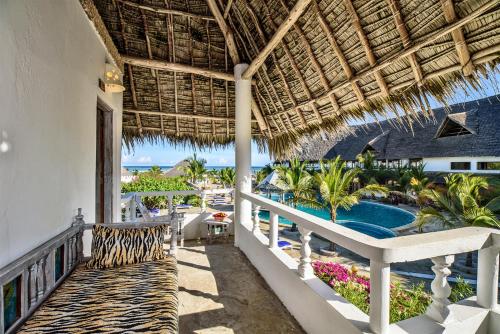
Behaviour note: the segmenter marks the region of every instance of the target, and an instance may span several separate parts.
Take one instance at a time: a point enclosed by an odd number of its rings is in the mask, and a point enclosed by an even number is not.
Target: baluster
[[[302,227],[299,227],[301,244],[300,255],[301,253],[298,269],[300,277],[305,279],[310,278],[314,276],[313,268],[312,268],[310,255],[311,255],[310,241],[311,239],[311,231],[306,229]]]
[[[127,222],[131,221],[131,206],[132,198],[130,198],[126,203],[125,210],[124,221]]]
[[[35,263],[29,267],[29,305],[28,309],[30,309],[34,304],[35,306],[37,295],[36,290],[37,278],[36,274],[37,272],[37,264]]]
[[[440,256],[431,259],[434,264],[432,269],[436,276],[432,282],[431,287],[433,293],[432,296],[432,302],[425,313],[432,319],[443,324],[450,322],[454,318],[449,307],[450,303],[448,299],[451,293],[451,288],[446,278],[452,273],[449,268],[454,261],[454,255],[448,255],[446,256]]]
[[[75,259],[74,263],[75,262],[79,263],[83,257],[83,228],[85,223],[84,219],[84,215],[82,213],[82,209],[78,207],[78,213],[75,218],[75,225],[79,226],[80,227],[80,231],[75,235]]]
[[[131,220],[132,222],[136,222],[137,220],[137,195],[134,194],[132,197],[130,204],[131,204],[131,209],[130,207],[131,213]]]
[[[172,194],[168,194],[168,214],[171,214],[173,211],[173,196]]]
[[[493,309],[497,307],[498,293],[498,285],[499,263],[499,249],[491,247],[489,248],[479,250],[478,255],[477,288],[477,303],[481,306],[488,309]]]
[[[67,255],[68,271],[71,270],[71,269],[73,265],[73,252],[72,241],[72,237],[70,237],[67,241],[67,247],[68,253]]]
[[[269,242],[269,246],[270,248],[274,248],[278,247],[278,225],[279,217],[276,213],[272,212],[270,212],[270,217],[269,224],[270,222]]]
[[[177,214],[175,211],[171,214],[171,236],[170,247],[169,254],[175,256],[177,253],[177,246],[178,226],[179,222]]]
[[[255,233],[260,233],[260,220],[259,216],[260,210],[260,206],[256,205],[255,204],[253,214],[254,212],[253,223],[253,227],[252,231],[255,235]]]
[[[45,271],[46,259],[47,258],[43,257],[39,260],[37,267],[37,300],[41,300],[45,292]]]
[[[204,191],[202,192],[201,193],[201,212],[205,212],[207,207],[207,205],[206,200],[207,196],[205,191]]]
[[[370,327],[373,332],[379,334],[384,334],[388,333],[389,329],[390,301],[390,264],[371,260],[370,263]]]

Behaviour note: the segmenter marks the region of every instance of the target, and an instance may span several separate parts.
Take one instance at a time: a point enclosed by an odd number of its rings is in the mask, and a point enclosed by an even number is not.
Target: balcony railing
[[[433,263],[432,270],[436,274],[431,286],[432,292],[432,302],[426,313],[427,317],[439,325],[444,325],[454,320],[453,309],[448,298],[451,292],[447,279],[451,272],[449,267],[453,264],[455,254],[475,251],[479,251],[477,279],[477,307],[489,310],[497,308],[498,280],[498,264],[500,244],[500,234],[498,230],[485,228],[465,227],[452,230],[398,237],[387,239],[377,239],[361,233],[252,193],[240,192],[241,199],[249,201],[254,205],[256,216],[261,208],[270,211],[270,231],[268,239],[260,231],[258,218],[253,220],[253,226],[245,226],[247,231],[262,244],[266,245],[271,251],[265,256],[274,256],[292,269],[296,270],[297,275],[311,287],[318,286],[311,263],[310,233],[314,233],[370,260],[370,309],[367,327],[376,333],[389,333],[395,327],[389,323],[390,289],[390,267],[391,263],[421,260],[430,258]],[[284,252],[277,249],[279,215],[297,224],[300,233],[301,246],[299,262],[295,269]],[[259,268],[259,258],[252,259],[254,251],[247,248],[242,240],[240,246],[271,286],[273,281],[262,272],[263,265]],[[365,314],[349,315],[344,312],[344,318],[351,320],[359,330],[366,330],[363,325]],[[287,305],[291,312],[298,318],[301,318],[294,310],[294,305]],[[275,285],[273,288],[280,297],[279,286]],[[342,314],[342,309],[336,310]],[[255,241],[251,246],[256,247]]]

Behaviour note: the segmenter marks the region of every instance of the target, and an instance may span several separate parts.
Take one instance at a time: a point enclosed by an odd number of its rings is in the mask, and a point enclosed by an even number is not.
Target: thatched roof
[[[449,108],[440,108],[434,110],[435,119],[426,119],[421,116],[418,122],[414,122],[412,129],[402,126],[395,126],[394,119],[351,127],[352,133],[335,143],[320,157],[315,154],[309,154],[309,146],[318,146],[315,142],[304,143],[302,148],[297,150],[297,157],[301,160],[335,159],[339,155],[343,160],[354,161],[357,155],[362,153],[367,149],[372,149],[377,159],[391,160],[440,157],[500,156],[500,136],[498,129],[500,122],[500,94],[483,99],[449,106]],[[445,132],[447,125],[453,125],[452,132]]]
[[[318,133],[320,129],[337,132],[350,119],[363,118],[365,114],[382,114],[398,105],[410,114],[419,109],[430,114],[427,99],[430,95],[444,102],[456,87],[468,83],[477,89],[479,73],[486,73],[499,62],[500,46],[500,5],[498,0],[209,0],[148,0],[140,2],[136,0],[93,0],[107,31],[118,51],[122,56],[117,62],[124,62],[125,85],[123,126],[125,142],[166,140],[172,142],[199,145],[227,144],[234,140],[234,84],[231,71],[236,62],[247,62],[254,70],[253,135],[258,142],[268,144],[271,155],[280,157],[288,153],[303,134]],[[91,9],[91,0],[80,0],[95,24],[96,16]]]

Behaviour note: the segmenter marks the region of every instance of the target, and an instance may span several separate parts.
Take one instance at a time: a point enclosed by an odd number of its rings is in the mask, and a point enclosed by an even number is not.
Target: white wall
[[[436,158],[423,158],[423,162],[425,165],[425,171],[434,172],[470,172],[475,173],[496,174],[500,174],[500,170],[477,170],[477,162],[496,162],[500,161],[500,157],[440,157]],[[467,171],[453,170],[450,169],[450,162],[471,162],[471,169]]]
[[[0,135],[4,131],[11,148],[0,155],[0,268],[68,227],[78,207],[82,207],[87,221],[93,222],[95,207],[95,170],[96,104],[98,96],[114,110],[115,138],[115,173],[117,180],[114,188],[119,199],[120,151],[122,95],[103,93],[98,89],[98,79],[104,71],[107,53],[77,0],[1,0],[0,7]],[[118,212],[119,202],[114,211]]]

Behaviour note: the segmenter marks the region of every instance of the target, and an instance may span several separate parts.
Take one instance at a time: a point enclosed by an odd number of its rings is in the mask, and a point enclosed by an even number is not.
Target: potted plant
[[[216,221],[223,222],[224,220],[227,216],[227,214],[223,212],[219,212],[214,214],[213,213],[213,217]]]

